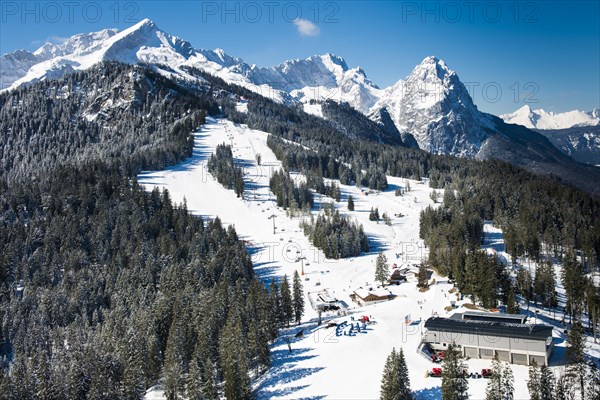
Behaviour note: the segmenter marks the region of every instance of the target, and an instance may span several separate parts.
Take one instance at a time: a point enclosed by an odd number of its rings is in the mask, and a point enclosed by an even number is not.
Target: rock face
[[[472,157],[476,155],[487,136],[496,130],[489,116],[478,111],[466,89],[455,72],[448,68],[443,61],[432,56],[424,59],[411,73],[405,81],[398,81],[380,100],[374,110],[386,108],[399,130],[411,133],[421,149],[434,153],[441,153]]]
[[[536,130],[541,134],[547,137],[560,151],[572,157],[576,161],[593,165],[600,166],[600,124],[593,126],[577,126],[565,129],[549,130]]]

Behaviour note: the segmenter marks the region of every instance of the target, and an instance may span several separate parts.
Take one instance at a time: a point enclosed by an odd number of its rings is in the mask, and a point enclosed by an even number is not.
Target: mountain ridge
[[[196,68],[232,84],[238,85],[283,104],[303,107],[306,112],[324,116],[322,103],[328,100],[347,104],[381,126],[377,134],[380,141],[397,131],[400,135],[399,143],[437,154],[448,154],[472,158],[499,158],[527,168],[545,171],[539,168],[550,160],[563,169],[579,170],[578,164],[555,148],[546,137],[534,131],[516,129],[499,118],[479,111],[457,73],[449,68],[444,61],[432,56],[425,57],[407,77],[383,89],[374,84],[360,67],[350,68],[343,58],[330,53],[287,61],[272,67],[261,67],[247,64],[240,58],[230,56],[221,49],[210,50],[194,48],[189,42],[161,31],[154,22],[146,19],[122,31],[107,29],[97,32],[76,35],[57,45],[45,45],[33,53],[22,51],[3,55],[0,71],[0,80],[4,91],[41,80],[60,77],[104,61],[117,61],[129,64],[143,63],[152,65],[157,72],[165,76],[191,82],[203,81],[201,77],[189,73],[190,68]],[[503,151],[493,149],[493,142]],[[9,70],[3,65],[15,67]]]
[[[596,108],[591,111],[586,111],[574,110],[563,112],[549,112],[542,109],[533,110],[529,105],[525,105],[512,113],[503,114],[498,116],[508,123],[522,125],[530,129],[549,130],[566,129],[574,127],[591,126],[595,126],[600,125],[600,108]]]

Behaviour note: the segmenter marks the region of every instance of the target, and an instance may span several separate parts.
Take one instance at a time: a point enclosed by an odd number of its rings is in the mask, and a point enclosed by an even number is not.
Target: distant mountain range
[[[520,125],[533,129],[547,137],[557,148],[577,161],[594,165],[600,165],[600,108],[588,112],[576,110],[560,113],[548,112],[542,109],[533,110],[526,105],[512,113],[499,116],[507,123]]]
[[[600,125],[600,109],[598,108],[588,112],[576,110],[560,113],[548,112],[542,109],[532,110],[527,104],[513,113],[500,115],[505,122],[512,124],[518,124],[526,127],[532,129],[549,130],[566,129],[574,127],[593,126]]]
[[[33,53],[21,50],[2,56],[0,60],[0,89],[8,90],[81,70],[103,61],[150,64],[163,75],[180,80],[193,82],[202,79],[189,73],[189,67],[197,68],[219,77],[230,83],[242,86],[281,103],[302,107],[307,112],[324,117],[322,103],[327,100],[345,103],[384,127],[387,132],[399,132],[403,144],[417,146],[428,152],[484,159],[490,157],[503,159],[537,172],[555,174],[573,182],[580,180],[581,167],[559,151],[542,135],[531,130],[508,124],[515,122],[531,128],[554,127],[549,120],[580,124],[598,119],[598,110],[566,117],[524,109],[501,118],[479,111],[456,73],[442,61],[432,56],[425,58],[407,77],[386,88],[381,89],[367,78],[366,74],[360,67],[350,68],[342,58],[329,53],[285,62],[273,67],[260,67],[248,64],[239,58],[230,56],[220,49],[212,50],[196,49],[189,42],[161,31],[154,22],[146,19],[125,30],[107,29],[98,32],[76,35],[58,44],[47,43]],[[590,185],[578,185],[590,189]]]

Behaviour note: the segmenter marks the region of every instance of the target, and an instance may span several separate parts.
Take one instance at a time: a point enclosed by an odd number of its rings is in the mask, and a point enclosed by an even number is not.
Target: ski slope
[[[389,188],[383,193],[341,184],[342,200],[335,205],[342,213],[362,223],[371,243],[371,253],[345,260],[326,260],[322,253],[311,245],[298,226],[303,217],[289,218],[285,211],[276,207],[274,196],[269,189],[269,177],[282,166],[265,143],[269,134],[221,119],[210,119],[196,134],[193,156],[185,162],[162,171],[146,172],[139,175],[139,182],[148,190],[158,187],[168,189],[173,200],[178,203],[185,201],[190,212],[210,218],[219,217],[224,224],[232,224],[251,252],[257,277],[266,282],[273,278],[279,280],[285,273],[290,278],[296,269],[301,273],[301,264],[295,260],[300,256],[305,257],[303,282],[306,299],[306,311],[302,324],[285,330],[272,347],[273,364],[269,371],[253,382],[257,399],[322,398],[345,399],[378,399],[384,362],[393,348],[403,348],[409,369],[411,386],[418,399],[436,399],[441,397],[439,378],[426,378],[426,372],[435,365],[418,351],[424,320],[433,315],[445,316],[465,310],[457,294],[448,292],[454,287],[434,272],[431,278],[435,283],[426,291],[420,292],[416,286],[416,278],[410,275],[408,282],[388,287],[395,297],[390,301],[361,308],[350,299],[350,295],[357,287],[377,289],[374,279],[375,260],[380,249],[384,252],[389,262],[416,271],[416,266],[428,253],[419,237],[419,212],[434,202],[429,198],[432,191],[425,182],[410,181],[411,191],[400,197],[395,196],[395,188],[406,186],[405,179],[388,176]],[[233,191],[224,189],[207,171],[206,162],[219,143],[231,144],[236,162],[243,167],[246,188],[243,199],[237,198]],[[317,325],[318,314],[309,305],[316,292],[325,291],[347,307],[348,315],[324,314],[322,326]],[[326,329],[328,321],[342,322],[367,315],[377,322],[354,336],[336,336],[334,328]],[[528,367],[512,365],[515,377],[515,399],[529,398],[526,383]],[[485,226],[488,245],[505,257],[501,232],[489,225]],[[471,399],[484,398],[487,379],[469,379]],[[378,207],[380,215],[386,212],[392,220],[392,226],[367,220],[371,207]],[[468,360],[469,370],[478,371],[491,365],[490,360]],[[313,213],[317,214],[324,203],[335,200],[316,195]],[[348,195],[353,195],[356,210],[349,212],[346,207]],[[161,394],[155,390],[149,393],[147,398],[160,398]],[[450,301],[455,301],[458,308],[449,312]],[[256,154],[261,154],[262,164],[257,166]],[[304,336],[296,338],[295,334],[302,329]],[[564,344],[557,343],[558,352]]]

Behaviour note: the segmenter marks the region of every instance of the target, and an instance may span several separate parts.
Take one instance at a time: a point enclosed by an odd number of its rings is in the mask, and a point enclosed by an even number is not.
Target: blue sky
[[[499,1],[444,2],[399,1],[377,2],[347,1],[280,1],[276,0],[233,2],[211,1],[125,1],[27,2],[3,0],[0,4],[0,54],[22,48],[33,51],[47,40],[57,40],[78,33],[98,30],[108,27],[124,28],[144,18],[151,18],[162,30],[190,41],[197,48],[223,48],[228,54],[241,57],[247,62],[264,66],[275,65],[285,60],[330,52],[345,58],[350,67],[361,66],[371,80],[382,88],[406,76],[425,56],[434,55],[444,60],[466,82],[479,109],[496,114],[512,111],[525,104],[550,111],[587,110],[600,106],[600,6],[598,1],[563,2]]]

